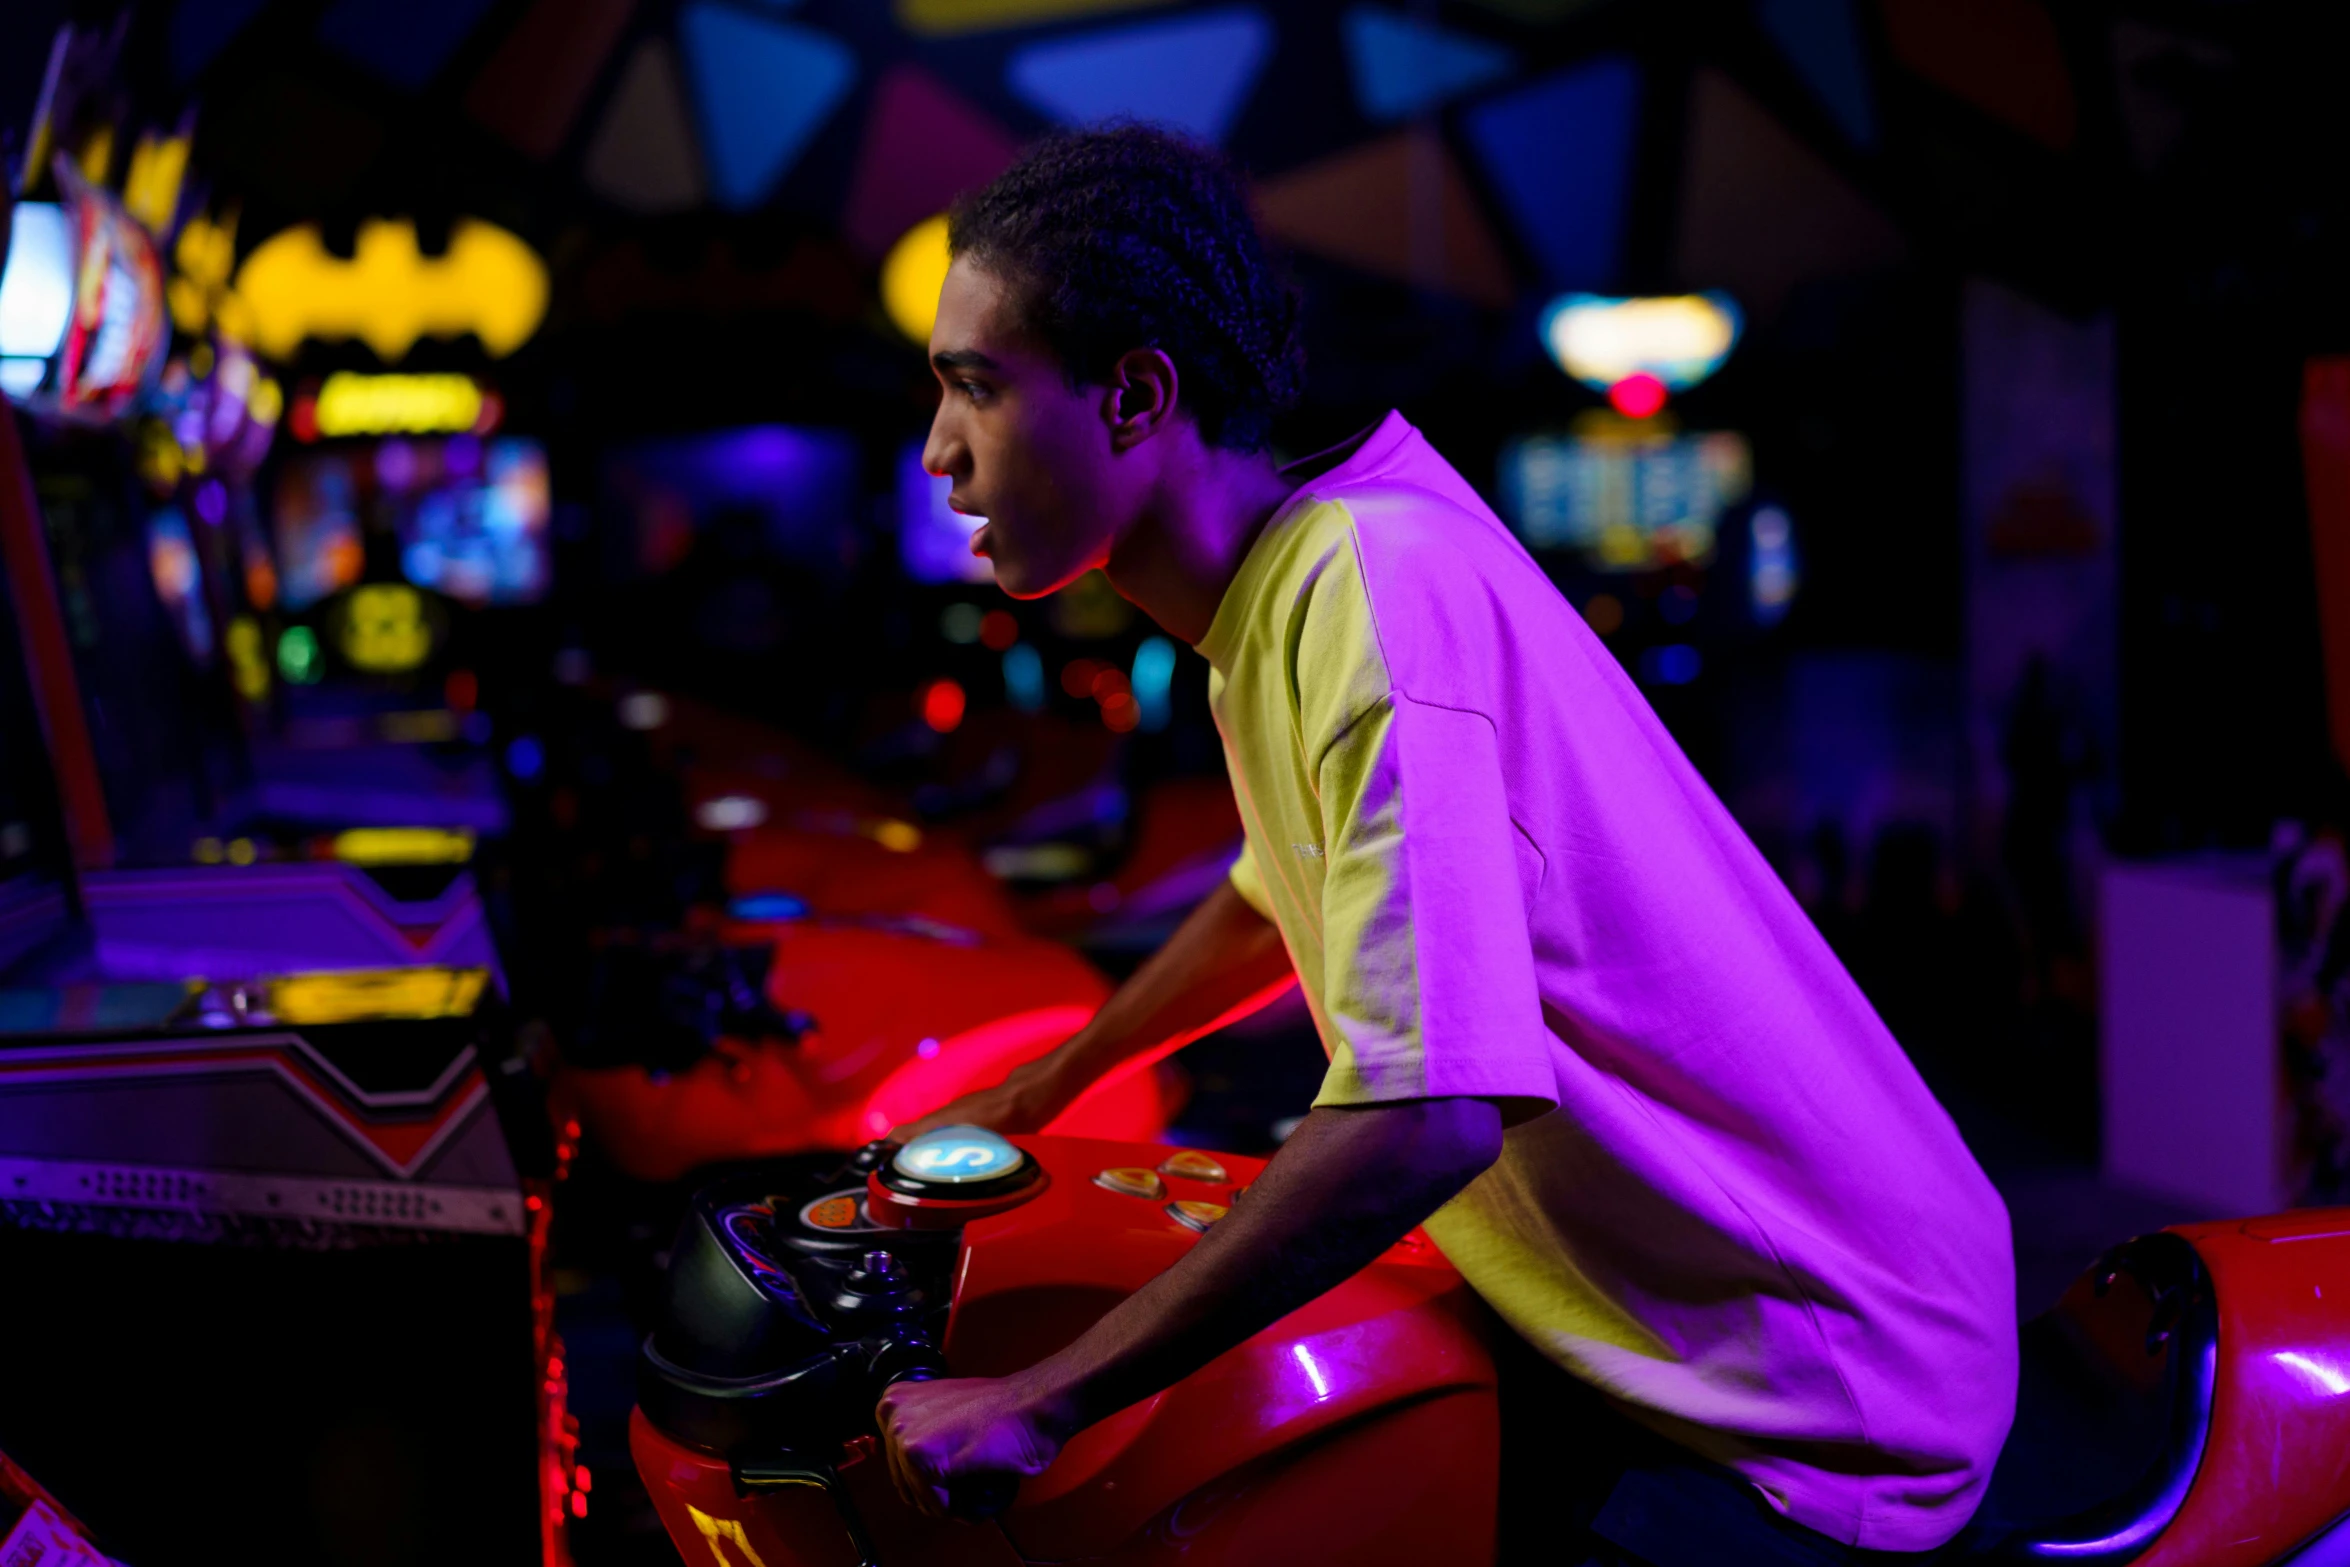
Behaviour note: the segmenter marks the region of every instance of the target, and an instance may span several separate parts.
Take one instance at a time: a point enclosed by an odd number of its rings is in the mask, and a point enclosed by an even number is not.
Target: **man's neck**
[[[1291,497],[1296,486],[1284,479],[1267,454],[1236,454],[1203,447],[1164,474],[1152,502],[1112,550],[1105,572],[1115,588],[1167,631],[1194,646],[1204,639],[1239,567],[1267,523]]]

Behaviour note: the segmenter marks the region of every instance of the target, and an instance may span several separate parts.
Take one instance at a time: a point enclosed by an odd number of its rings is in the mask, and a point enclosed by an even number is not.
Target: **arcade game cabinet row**
[[[95,406],[70,425],[0,412],[0,588],[9,610],[0,651],[0,1448],[46,1488],[42,1504],[119,1561],[340,1561],[359,1539],[382,1561],[567,1561],[564,1527],[581,1503],[546,1261],[550,1202],[565,1156],[505,1017],[498,958],[464,865],[434,866],[426,889],[350,859],[290,855],[274,867],[253,846],[194,865],[226,794],[203,800],[240,732],[222,690],[184,676],[151,587],[200,579],[155,569],[159,534],[143,526],[125,426]],[[151,249],[94,191],[68,190],[35,220],[84,249],[104,234],[125,264],[96,269],[121,299],[91,330],[132,334],[112,357],[134,391],[151,378],[160,330]],[[22,403],[71,372],[49,363],[7,388]]]

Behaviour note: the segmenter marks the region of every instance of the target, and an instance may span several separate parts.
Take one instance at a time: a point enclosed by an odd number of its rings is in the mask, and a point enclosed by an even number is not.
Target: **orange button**
[[[1195,1231],[1204,1232],[1227,1215],[1228,1210],[1224,1205],[1192,1200],[1177,1200],[1168,1203],[1164,1210],[1180,1224]]]
[[[1116,1167],[1102,1170],[1094,1178],[1095,1184],[1120,1195],[1152,1201],[1165,1199],[1167,1189],[1156,1173],[1148,1169],[1136,1167]]]
[[[1225,1167],[1210,1155],[1196,1151],[1186,1150],[1172,1155],[1158,1167],[1159,1173],[1202,1182],[1222,1183],[1230,1179]]]

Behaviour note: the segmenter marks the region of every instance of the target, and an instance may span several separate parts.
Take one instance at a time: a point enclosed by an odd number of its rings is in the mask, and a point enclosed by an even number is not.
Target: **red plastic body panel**
[[[727,889],[734,896],[778,890],[800,898],[819,914],[834,916],[916,915],[986,937],[1010,937],[1022,933],[1009,899],[998,881],[956,843],[925,835],[911,847],[892,848],[882,839],[893,831],[918,830],[893,820],[802,813],[771,826],[732,833],[726,863]]]
[[[2212,1277],[2219,1314],[2219,1355],[2212,1425],[2201,1465],[2180,1513],[2135,1567],[2266,1567],[2350,1509],[2350,1208],[2287,1213],[2263,1219],[2175,1227],[2196,1247]]]
[[[966,944],[856,926],[796,922],[728,927],[729,940],[768,936],[776,945],[768,992],[778,1007],[810,1014],[818,1027],[795,1044],[728,1045],[690,1068],[657,1080],[643,1068],[560,1069],[556,1100],[624,1172],[643,1180],[670,1181],[711,1162],[858,1146],[971,1090],[997,1083],[1015,1066],[1052,1050],[1089,1019],[1110,991],[1107,981],[1080,956],[1057,944],[1031,939]],[[1147,1071],[1124,1076],[1089,1094],[1062,1119],[1069,1128],[1112,1135],[1154,1137],[1172,1110],[1158,1077]]]
[[[1417,1232],[1368,1269],[1160,1395],[1080,1434],[1046,1473],[1026,1483],[1002,1527],[1028,1558],[1153,1560],[1154,1521],[1222,1484],[1271,1530],[1282,1515],[1308,1530],[1334,1527],[1343,1508],[1367,1507],[1383,1520],[1357,1552],[1320,1558],[1372,1563],[1431,1560],[1419,1547],[1432,1536],[1446,1543],[1435,1559],[1468,1563],[1491,1557],[1497,1440],[1493,1369],[1479,1305],[1451,1265]],[[1019,1138],[1054,1177],[1051,1186],[1022,1207],[969,1226],[945,1348],[949,1363],[966,1375],[1006,1374],[1053,1353],[1182,1256],[1198,1239],[1154,1201],[1109,1192],[1091,1180],[1104,1167],[1159,1165],[1171,1149],[1133,1142]],[[1442,1471],[1441,1494],[1414,1508],[1378,1507],[1346,1466],[1300,1465],[1304,1450],[1357,1426],[1353,1439],[1412,1409],[1411,1464]],[[1166,1175],[1169,1196],[1226,1204],[1263,1170],[1262,1161],[1218,1154],[1231,1179],[1215,1184]],[[1191,1561],[1262,1560],[1251,1537],[1245,1556],[1186,1555]],[[1276,1504],[1258,1496],[1269,1487],[1282,1491]],[[1389,1499],[1414,1491],[1402,1481]]]
[[[1189,900],[1184,895],[1203,882],[1210,887],[1239,852],[1242,826],[1228,780],[1217,778],[1167,780],[1144,791],[1136,806],[1137,819],[1132,844],[1107,882],[1088,882],[1058,887],[1018,900],[1019,919],[1033,932],[1065,939],[1079,935],[1112,913],[1161,912]]]
[[[631,1413],[631,1454],[665,1527],[684,1560],[695,1567],[856,1567],[857,1559],[834,1503],[814,1488],[790,1488],[745,1495],[738,1491],[726,1459],[678,1444],[651,1426],[640,1411]],[[850,1445],[839,1467],[840,1478],[865,1524],[878,1559],[886,1563],[921,1563],[925,1567],[1021,1567],[1021,1559],[996,1527],[924,1519],[897,1502],[883,1466],[868,1439]]]
[[[927,1549],[1005,1549],[1006,1556],[894,1555],[888,1537],[919,1523],[891,1494],[879,1463],[851,1462],[858,1504],[883,1561],[1082,1561],[1131,1567],[1292,1567],[1296,1562],[1341,1561],[1357,1567],[1488,1563],[1493,1555],[1498,1425],[1484,1314],[1457,1273],[1417,1231],[1366,1270],[1168,1390],[1078,1435],[1044,1474],[1028,1481],[997,1527],[938,1537]],[[1154,1200],[1124,1196],[1092,1184],[1101,1168],[1159,1165],[1174,1149],[1145,1143],[1046,1136],[1018,1138],[1052,1178],[1029,1202],[968,1226],[944,1350],[958,1374],[993,1375],[1018,1370],[1067,1343],[1198,1241]],[[662,1439],[638,1415],[631,1429],[636,1461],[672,1535],[691,1562],[706,1562],[716,1532],[748,1543],[768,1565],[847,1563],[841,1529],[823,1498],[810,1491],[737,1499],[724,1461]],[[1219,1154],[1230,1180],[1212,1183],[1165,1175],[1168,1196],[1224,1203],[1262,1171],[1262,1161]]]

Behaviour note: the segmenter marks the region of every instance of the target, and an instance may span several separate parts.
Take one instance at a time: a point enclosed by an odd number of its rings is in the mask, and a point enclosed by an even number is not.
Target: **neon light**
[[[960,602],[950,605],[940,613],[939,627],[942,637],[950,643],[967,646],[979,642],[986,623],[985,613],[975,603]]]
[[[1171,720],[1171,684],[1177,661],[1175,647],[1166,637],[1153,636],[1145,639],[1137,649],[1132,667],[1131,692],[1138,706],[1139,728],[1154,732],[1165,728]]]
[[[1010,647],[1003,653],[1002,666],[1007,703],[1017,711],[1033,713],[1042,710],[1047,700],[1042,657],[1033,646],[1021,643]]]
[[[507,748],[506,763],[509,773],[520,782],[528,783],[536,780],[543,773],[545,757],[543,745],[534,736],[524,735],[515,738]]]
[[[436,640],[425,614],[424,601],[416,589],[404,584],[367,584],[353,590],[344,606],[337,643],[345,659],[357,669],[378,673],[401,673],[417,668],[430,657]]]
[[[934,325],[943,282],[949,267],[946,217],[939,214],[916,225],[897,241],[884,260],[880,281],[883,304],[891,321],[909,340],[927,346]]]
[[[767,821],[768,809],[764,801],[752,796],[740,795],[726,795],[702,802],[695,810],[696,825],[708,831],[732,831],[756,827]]]
[[[760,923],[793,921],[807,917],[810,911],[805,901],[788,893],[766,892],[746,895],[735,900],[729,905],[728,914],[732,919]]]
[[[948,733],[957,728],[965,715],[967,700],[962,687],[952,679],[940,679],[930,683],[922,689],[919,701],[922,719],[928,727],[938,733]]]
[[[1608,388],[1609,403],[1616,411],[1631,419],[1649,419],[1662,410],[1667,400],[1668,392],[1662,380],[1645,371],[1636,371]]]
[[[471,859],[476,841],[473,830],[418,827],[353,828],[339,833],[332,841],[333,858],[356,865],[417,864],[462,864]]]
[[[430,1019],[470,1014],[487,985],[487,968],[416,967],[396,969],[332,971],[282,976],[265,981],[266,1010],[283,1023],[316,1025],[370,1019]]]
[[[5,263],[0,263],[0,356],[33,360],[41,370],[61,348],[71,315],[73,291],[73,243],[71,222],[62,208],[53,203],[22,203],[14,209]]]
[[[313,684],[321,678],[322,670],[321,650],[314,631],[306,626],[297,625],[286,629],[280,638],[277,649],[277,660],[281,676],[291,684]]]
[[[1758,507],[1749,520],[1750,549],[1749,590],[1751,612],[1758,625],[1772,626],[1784,618],[1801,583],[1790,517],[1778,506]]]
[[[545,265],[530,247],[510,232],[474,218],[457,222],[443,257],[423,257],[413,221],[376,219],[360,224],[352,260],[331,256],[316,225],[285,230],[260,244],[238,272],[236,291],[249,315],[254,343],[269,356],[288,359],[305,339],[361,339],[388,363],[402,358],[420,337],[457,337],[470,333],[496,358],[512,353],[533,335],[545,316],[550,289]]]
[[[406,434],[455,434],[475,431],[482,422],[485,408],[484,390],[470,377],[461,374],[375,375],[341,372],[328,376],[317,397],[311,420],[318,437]]]
[[[1644,298],[1615,298],[1571,292],[1553,301],[1542,314],[1539,330],[1542,341],[1566,374],[1596,391],[1608,392],[1630,377],[1646,373],[1670,392],[1686,391],[1710,377],[1728,357],[1742,333],[1742,317],[1735,303],[1722,293]]]
[[[626,728],[637,731],[652,731],[663,727],[670,718],[670,704],[664,696],[655,692],[636,692],[622,699],[618,705],[617,713],[620,723]]]

